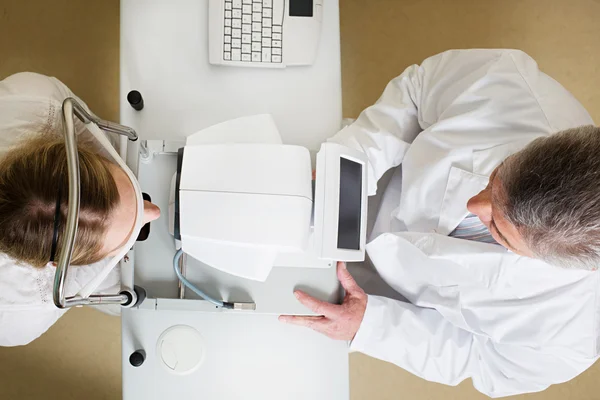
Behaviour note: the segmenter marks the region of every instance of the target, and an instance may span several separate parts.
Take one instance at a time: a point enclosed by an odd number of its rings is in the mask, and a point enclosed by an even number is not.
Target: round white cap
[[[203,340],[199,332],[195,329],[189,326],[183,325],[178,325],[170,328],[163,332],[159,338],[157,344],[157,354],[164,367],[172,373],[182,375],[191,373],[197,370],[200,366],[204,357],[204,345]]]

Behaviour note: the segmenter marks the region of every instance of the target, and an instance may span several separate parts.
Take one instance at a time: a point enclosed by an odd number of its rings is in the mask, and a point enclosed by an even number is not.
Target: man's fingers
[[[315,331],[325,335],[329,336],[328,328],[330,321],[326,317],[320,316],[301,316],[283,315],[279,317],[279,321],[290,324],[309,328]]]
[[[345,262],[338,262],[337,267],[337,275],[339,280],[346,292],[350,293],[358,291],[363,291],[356,282],[352,276],[347,269]]]
[[[337,314],[337,309],[339,306],[323,301],[317,299],[299,290],[293,292],[301,304],[305,306],[315,313],[320,315],[329,316]]]
[[[300,326],[307,327],[321,332],[321,328],[323,328],[326,322],[326,318],[322,316],[299,316],[287,315],[283,315],[279,317],[279,321],[290,324]]]

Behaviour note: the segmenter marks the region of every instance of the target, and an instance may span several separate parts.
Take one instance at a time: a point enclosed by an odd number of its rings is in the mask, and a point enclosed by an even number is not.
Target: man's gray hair
[[[498,172],[503,189],[502,210],[507,220],[515,226],[534,255],[550,264],[565,267],[593,270],[600,266],[600,128],[590,125],[567,130],[548,137],[536,139],[520,152],[508,158]]]

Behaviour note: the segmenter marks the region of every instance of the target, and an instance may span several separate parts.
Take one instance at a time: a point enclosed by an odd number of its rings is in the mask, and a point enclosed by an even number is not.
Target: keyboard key
[[[232,11],[230,10],[226,10],[225,13],[225,18],[228,19],[232,18]]]
[[[272,30],[273,28],[273,32],[278,33],[282,33],[282,26],[280,25],[273,25]]]
[[[262,51],[262,62],[271,62],[271,49],[269,48],[263,48]]]
[[[271,37],[271,28],[264,28],[263,27],[262,32],[263,37]]]
[[[242,43],[249,43],[247,44],[251,43],[251,35],[249,34],[243,34],[242,37]]]
[[[225,52],[224,55],[224,60],[231,60],[231,53],[229,52]]]
[[[232,38],[241,38],[241,29],[234,29],[236,28],[232,29]]]
[[[224,44],[224,51],[226,52],[230,52],[231,50],[231,44]]]
[[[246,53],[250,54],[251,52],[251,45],[249,44],[242,44],[242,53]]]
[[[233,39],[232,40],[231,45],[233,49],[237,48],[237,49],[241,48],[241,39],[237,39],[235,38]]]
[[[279,49],[282,45],[280,40],[273,40],[272,43],[272,47],[279,47]]]
[[[233,19],[232,22],[232,27],[235,28],[241,28],[242,22],[241,24],[241,19]]]
[[[282,61],[282,59],[280,55],[273,55],[271,61],[275,63],[281,63]]]
[[[247,62],[251,61],[251,55],[249,54],[242,54],[241,59],[242,61]]]
[[[251,25],[249,24],[243,24],[242,27],[242,33],[246,34],[250,34],[252,30],[251,29]]]
[[[262,49],[261,43],[259,42],[252,42],[252,50],[253,52],[256,51],[260,52]]]
[[[225,10],[231,10],[232,8],[232,2],[230,1],[226,1],[225,4]]]
[[[280,33],[273,33],[272,38],[274,40],[281,40],[282,36],[282,34]]]
[[[253,13],[252,16],[252,20],[255,22],[262,22],[262,18],[260,13]]]
[[[262,40],[261,33],[259,32],[253,32],[252,35],[252,41],[260,42]]]
[[[263,8],[263,17],[270,18],[272,17],[272,9],[270,8]]]
[[[263,18],[262,22],[264,27],[269,27],[269,29],[272,25],[272,19],[270,18]]]
[[[231,39],[232,39],[230,35],[225,35],[224,38],[224,42],[227,43],[231,43]]]
[[[243,15],[244,14],[251,14],[252,12],[252,8],[251,4],[244,4],[242,8]]]
[[[241,54],[240,49],[234,49],[236,48],[232,49],[231,56],[232,61],[240,61],[241,59]]]
[[[282,54],[282,50],[281,48],[277,48],[273,47],[272,50],[272,54],[275,55],[280,55]]]
[[[232,24],[232,20],[230,19],[225,19],[224,22],[225,20],[225,25],[226,27],[230,27]]]
[[[252,8],[254,12],[257,12],[262,13],[262,4],[260,3],[253,3]]]
[[[231,35],[231,27],[225,27],[224,30],[224,34],[227,35]]]
[[[261,62],[261,53],[259,52],[253,52],[252,55],[252,61],[255,62]]]
[[[253,22],[252,25],[252,31],[255,32],[261,32],[261,24],[257,22]]]
[[[233,7],[234,9],[238,8],[236,9],[241,9],[242,4],[242,0],[233,0]]]
[[[271,39],[269,38],[263,38],[262,41],[262,46],[265,47],[271,47]]]
[[[252,18],[250,14],[244,14],[242,18],[242,23],[245,24],[251,24],[252,20]]]
[[[249,4],[253,3],[252,2],[252,0],[243,0],[242,2],[244,5]]]
[[[233,18],[238,18],[238,19],[242,17],[242,13],[241,9],[234,9],[233,12]]]
[[[262,5],[264,6],[262,7],[267,7],[271,8],[272,6],[272,0],[263,0]]]

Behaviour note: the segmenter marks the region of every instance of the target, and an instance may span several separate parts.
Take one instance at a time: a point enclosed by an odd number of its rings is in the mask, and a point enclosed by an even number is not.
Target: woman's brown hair
[[[42,268],[50,261],[59,188],[62,192],[58,222],[58,234],[56,260],[60,255],[61,247],[63,243],[68,203],[68,182],[67,161],[64,140],[54,137],[40,137],[22,143],[0,159],[0,251],[17,260]],[[71,263],[75,265],[87,265],[101,260],[106,255],[100,254],[112,210],[118,205],[119,195],[116,184],[109,167],[109,162],[95,151],[90,144],[79,143],[78,147],[81,185],[79,223]]]

